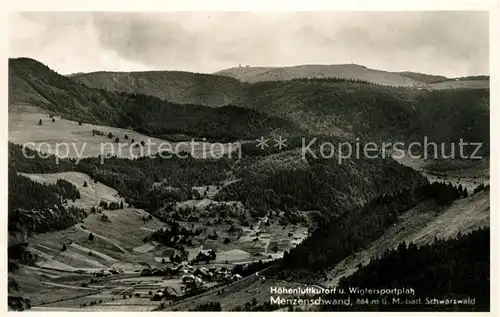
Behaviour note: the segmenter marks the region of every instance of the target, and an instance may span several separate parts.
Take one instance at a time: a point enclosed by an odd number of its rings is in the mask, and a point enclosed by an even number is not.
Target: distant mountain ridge
[[[344,136],[359,136],[365,139],[398,140],[421,139],[424,135],[436,142],[457,141],[461,138],[477,142],[489,143],[489,90],[479,86],[474,89],[447,89],[431,91],[419,89],[378,85],[357,79],[353,80],[342,78],[298,78],[287,80],[246,83],[224,76],[178,72],[94,73],[93,89],[79,82],[78,78],[59,75],[43,64],[30,59],[9,60],[9,90],[10,104],[17,102],[29,102],[41,105],[47,110],[77,119],[117,126],[133,127],[157,137],[169,133],[201,136],[227,138],[233,133],[235,138],[254,136],[266,131],[286,131],[291,134],[301,131],[317,134]],[[435,85],[482,83],[482,80],[455,80],[437,83]],[[355,69],[367,69],[356,64]],[[123,84],[124,79],[132,85]]]
[[[420,89],[436,90],[445,89],[476,89],[489,88],[489,76],[472,76],[457,78],[448,78],[444,76],[419,73],[406,71],[402,72],[391,72],[373,69],[358,64],[341,64],[337,65],[302,65],[286,67],[255,67],[245,66],[226,69],[210,74],[185,72],[181,71],[152,71],[112,72],[102,71],[87,73],[76,73],[67,76],[89,87],[121,92],[151,95],[170,102],[198,104],[214,107],[231,104],[244,90],[248,89],[248,84],[270,81],[284,81],[302,79],[342,79],[370,83],[387,86],[410,87]]]
[[[342,64],[338,65],[302,65],[286,67],[236,67],[223,70],[216,72],[215,74],[233,77],[245,82],[275,81],[280,80],[289,80],[299,78],[337,78],[354,79],[371,82],[376,84],[394,86],[401,86],[405,87],[417,85],[419,82],[412,78],[404,76],[398,73],[394,73],[378,70],[368,68],[365,66],[354,64]]]

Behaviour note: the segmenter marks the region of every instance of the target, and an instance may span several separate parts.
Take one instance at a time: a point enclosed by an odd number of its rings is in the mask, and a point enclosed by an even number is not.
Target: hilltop
[[[304,79],[318,79],[335,78],[367,82],[379,85],[403,87],[415,87],[431,89],[452,89],[463,88],[468,89],[489,88],[489,76],[470,76],[455,78],[449,78],[445,76],[420,73],[407,71],[399,72],[392,72],[368,68],[366,66],[354,64],[339,64],[337,65],[303,65],[284,67],[234,67],[215,72],[215,74],[227,76],[238,79],[243,82],[248,82],[252,83],[264,81],[284,81],[303,78]],[[456,85],[439,85],[445,82],[456,82],[459,81],[463,83],[460,86]]]
[[[301,78],[341,78],[365,81],[381,85],[398,86],[412,86],[418,84],[419,82],[409,77],[397,73],[393,73],[379,70],[371,69],[361,65],[353,64],[343,64],[339,65],[304,65],[285,67],[236,67],[223,70],[216,72],[216,74],[233,77],[245,82],[276,81],[280,81]]]
[[[301,79],[324,79],[390,86],[408,87],[431,90],[452,89],[489,89],[489,76],[476,76],[457,78],[448,78],[444,76],[410,72],[393,72],[371,69],[361,65],[351,64],[344,65],[303,65],[288,67],[234,67],[209,74],[174,71],[101,72],[79,73],[67,75],[72,79],[89,87],[133,94],[143,94],[152,96],[175,103],[184,104],[198,104],[213,107],[219,107],[234,103],[243,94],[252,89],[251,83],[266,81],[285,81]]]

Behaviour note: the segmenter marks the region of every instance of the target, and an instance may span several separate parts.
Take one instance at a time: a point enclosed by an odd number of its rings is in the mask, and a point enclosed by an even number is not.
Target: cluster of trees
[[[408,244],[402,243],[396,249],[387,251],[383,256],[372,259],[367,266],[362,266],[351,276],[341,279],[338,287],[346,289],[353,287],[376,289],[389,288],[412,288],[416,291],[414,296],[409,295],[395,296],[400,298],[401,303],[393,303],[390,296],[388,300],[390,305],[370,303],[357,308],[368,310],[443,311],[489,311],[490,299],[490,228],[483,228],[464,235],[459,233],[456,238],[445,240],[435,238],[434,242],[430,245],[417,246],[412,243]],[[475,305],[454,304],[446,305],[431,305],[426,302],[425,298],[434,299],[462,300],[469,298],[475,299]],[[421,304],[403,304],[406,299],[411,300],[421,298]],[[339,310],[339,306],[324,306],[322,310]],[[360,297],[351,294],[351,301]],[[363,295],[364,299],[371,295]]]
[[[208,239],[215,240],[219,239],[218,238],[217,232],[215,230],[212,232],[213,233],[208,235]]]
[[[266,268],[270,267],[275,264],[279,260],[264,261],[266,262],[264,262],[260,260],[259,261],[249,262],[251,263],[240,264],[236,264],[232,269],[232,274],[238,274],[242,276],[243,277],[249,276]]]
[[[8,299],[8,306],[9,310],[19,311],[23,311],[26,309],[30,309],[31,307],[31,301],[30,299],[19,296],[10,296],[9,294]],[[9,293],[10,295],[10,290]]]
[[[476,194],[484,190],[489,190],[491,186],[487,185],[486,186],[482,183],[479,185],[475,188],[474,187],[473,194]]]
[[[67,207],[54,205],[50,208],[40,209],[33,211],[20,208],[12,210],[9,210],[8,219],[8,227],[9,233],[13,233],[17,231],[23,231],[41,233],[66,229],[74,225],[79,222],[87,216],[86,212],[83,209],[75,207]]]
[[[33,181],[27,177],[20,175],[13,169],[9,168],[8,180],[9,186],[8,196],[9,206],[9,212],[20,208],[28,210],[37,209],[36,210],[50,208],[56,205],[61,206],[65,199],[75,200],[80,198],[80,193],[74,185],[67,181],[60,179],[54,184],[50,184],[46,185]]]
[[[55,191],[62,197],[73,200],[78,199],[82,198],[81,197],[80,193],[76,186],[69,182],[63,179],[58,179],[55,185],[52,185]],[[50,184],[49,187],[51,187]]]
[[[178,253],[171,255],[169,258],[170,262],[173,263],[178,263],[182,262],[182,261],[185,257],[180,254],[176,254]],[[165,263],[164,262],[163,260],[165,259],[162,259],[162,263],[164,264],[166,263],[166,260]]]
[[[484,75],[479,75],[477,76],[467,76],[454,78],[452,79],[459,80],[489,80],[490,78],[490,76]]]
[[[180,225],[177,221],[170,220],[166,223],[171,227],[169,228],[162,228],[156,231],[151,235],[144,239],[145,242],[150,241],[157,241],[165,245],[173,247],[178,248],[183,245],[191,245],[192,242],[190,237],[198,236],[204,231],[200,228],[194,229],[195,228],[190,229]]]
[[[106,210],[114,210],[123,209],[124,207],[123,203],[122,201],[118,202],[112,202],[100,201],[99,206]]]
[[[216,255],[215,251],[211,250],[210,250],[207,252],[200,251],[196,257],[197,258],[195,258],[197,262],[207,262],[207,264],[210,260],[214,260],[216,259]]]
[[[323,83],[340,83],[361,84],[377,86],[382,86],[368,81],[367,81],[359,79],[355,79],[338,77],[318,78],[299,77],[301,78],[296,78],[289,80],[283,81],[288,83],[289,81],[290,83],[297,82],[302,82]]]
[[[28,265],[35,265],[38,259],[38,256],[27,249],[28,245],[27,243],[19,243],[8,247],[9,266],[13,267],[10,269],[17,270],[20,266],[16,263],[20,263]]]
[[[468,193],[467,189],[460,184],[457,186],[455,186],[450,183],[447,184],[443,182],[435,182],[425,187],[426,191],[426,195],[430,198],[434,198],[436,202],[442,205],[447,205],[457,199],[462,198],[468,198]]]
[[[28,147],[24,148],[20,145],[9,142],[8,145],[8,163],[9,171],[12,171],[28,173],[57,173],[71,171],[76,171],[77,166],[72,159],[58,159],[53,155],[45,155],[47,156],[44,160],[39,157],[40,153]]]
[[[42,184],[35,182],[28,178],[17,174],[15,171],[9,169],[9,174],[8,178],[9,186],[9,212],[19,208],[30,210],[35,209],[42,209],[56,205],[62,205],[62,200],[54,190]],[[30,196],[30,200],[26,198]]]
[[[93,136],[96,135],[103,136],[105,135],[104,132],[94,129],[92,130],[91,131]]]
[[[89,306],[93,306],[99,304],[97,303],[102,304],[102,300],[98,300],[100,301],[90,301],[88,305]],[[87,303],[84,303],[80,304],[80,307],[86,307],[87,305]]]
[[[476,90],[439,90],[420,95],[415,98],[413,107],[415,122],[410,122],[406,135],[413,135],[412,139],[417,140],[421,142],[423,136],[427,136],[430,141],[447,144],[453,143],[458,144],[461,138],[470,142],[478,142],[483,144],[480,150],[481,153],[475,153],[475,155],[488,155],[489,151],[489,89],[478,89]],[[471,155],[475,150],[475,146],[464,146],[464,155]],[[455,154],[458,150],[458,146],[454,145],[449,146],[455,146]],[[442,153],[438,150],[438,158]],[[447,156],[451,151],[446,151]],[[455,113],[451,117],[449,113]]]

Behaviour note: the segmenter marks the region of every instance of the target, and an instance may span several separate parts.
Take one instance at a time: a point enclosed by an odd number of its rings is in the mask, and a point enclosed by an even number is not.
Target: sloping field
[[[334,269],[329,272],[330,278],[322,283],[332,287],[336,286],[340,278],[348,276],[354,273],[357,269],[358,264],[366,265],[372,257],[380,256],[387,250],[396,248],[401,242],[421,244],[431,244],[435,237],[442,239],[453,238],[460,232],[464,234],[481,227],[489,226],[490,208],[490,198],[489,191],[484,191],[472,196],[455,201],[449,206],[445,208],[438,206],[432,202],[425,202],[408,211],[400,217],[399,222],[385,232],[383,236],[372,243],[370,247],[355,254],[347,258],[338,264]]]
[[[126,207],[125,199],[119,196],[117,191],[114,189],[101,183],[96,183],[91,177],[86,174],[77,172],[62,172],[64,173],[38,174],[18,173],[24,176],[28,177],[32,180],[40,183],[55,184],[59,178],[71,183],[77,187],[81,195],[80,199],[74,200],[76,202],[68,201],[68,205],[73,205],[87,210],[91,208],[99,205],[100,201],[113,202],[123,202]],[[83,186],[86,181],[87,187]]]
[[[235,78],[245,82],[273,81],[280,80],[289,80],[299,78],[335,78],[357,79],[371,82],[383,85],[400,86],[412,86],[419,83],[413,79],[394,73],[371,69],[361,65],[351,64],[345,64],[343,65],[302,65],[286,67],[238,67],[226,69],[218,72],[216,74]]]
[[[170,286],[180,287],[180,280],[163,280],[158,277],[149,278],[145,277],[140,277],[126,278],[106,279],[93,285],[99,289],[99,293],[58,302],[46,306],[36,307],[33,310],[37,311],[42,310],[61,310],[65,308],[76,308],[77,310],[94,311],[151,311],[159,305],[159,301],[151,301],[151,296],[147,294],[151,291],[154,295],[158,290],[163,290],[167,285]],[[91,302],[97,303],[91,306]],[[81,307],[84,303],[86,307]]]
[[[489,88],[490,84],[489,80],[451,80],[453,81],[448,81],[436,83],[430,85],[432,89],[438,89],[436,90],[443,89],[482,89]]]
[[[214,146],[207,142],[185,142],[175,143],[143,135],[132,130],[84,123],[81,125],[77,122],[56,117],[53,123],[48,114],[34,111],[30,112],[9,112],[9,141],[18,144],[24,145],[44,153],[50,153],[62,157],[79,158],[110,154],[125,158],[132,158],[146,155],[153,155],[159,152],[171,151],[175,153],[188,152],[195,157],[210,157],[213,149],[214,156],[236,149],[229,144],[225,144]],[[132,138],[136,143],[145,142],[145,147],[132,145]],[[104,135],[93,135],[92,130],[97,130]],[[109,133],[113,135],[112,139],[107,137]],[[41,118],[43,125],[38,125]],[[117,144],[115,138],[120,138]],[[124,139],[126,134],[129,139]]]
[[[86,296],[98,293],[98,290],[91,287],[83,287],[79,284],[81,281],[89,279],[88,275],[72,273],[64,273],[52,270],[21,265],[17,273],[9,272],[9,278],[14,278],[21,288],[19,292],[9,292],[9,295],[15,295],[16,293],[31,300],[31,305],[40,305],[56,301],[82,296]],[[64,284],[67,281],[72,281],[72,285]]]
[[[163,246],[158,246],[144,252],[135,252],[136,248],[144,245],[143,239],[152,233],[139,228],[147,228],[154,231],[166,225],[155,218],[147,219],[149,214],[141,210],[127,208],[119,210],[106,210],[102,212],[108,216],[108,221],[101,220],[102,215],[98,213],[90,214],[82,223],[64,230],[36,235],[28,239],[30,251],[38,255],[39,259],[38,266],[68,271],[83,270],[89,272],[114,267],[131,272],[142,269],[144,263],[155,264],[155,253],[162,251]],[[94,240],[88,240],[91,232]],[[67,248],[63,252],[63,243]]]

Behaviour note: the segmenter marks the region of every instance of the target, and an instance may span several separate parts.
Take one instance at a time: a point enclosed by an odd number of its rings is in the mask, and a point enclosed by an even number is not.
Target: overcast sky
[[[407,70],[453,77],[489,73],[488,53],[489,49],[488,16],[487,12],[316,12],[260,13],[227,12],[167,13],[99,13],[81,12],[63,13],[35,12],[11,14],[9,24],[9,51],[11,57],[30,57],[40,61],[62,74],[103,70],[131,71],[136,70],[182,70],[198,72],[213,72],[241,64],[255,66],[284,66],[304,64],[335,64],[356,63],[372,68],[393,71]]]

